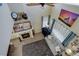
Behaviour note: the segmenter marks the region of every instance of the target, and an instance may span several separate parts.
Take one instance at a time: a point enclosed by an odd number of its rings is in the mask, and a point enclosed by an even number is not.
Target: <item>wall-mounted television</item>
[[[69,11],[62,9],[61,10],[60,14],[58,18],[60,20],[70,27],[72,26],[75,21],[76,21],[79,16],[79,14]]]

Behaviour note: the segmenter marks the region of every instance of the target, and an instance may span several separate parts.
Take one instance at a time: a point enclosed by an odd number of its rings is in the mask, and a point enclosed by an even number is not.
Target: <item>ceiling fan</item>
[[[44,7],[44,5],[52,6],[53,8],[54,4],[55,3],[28,3],[25,5],[29,6],[33,6],[42,5],[40,6]]]

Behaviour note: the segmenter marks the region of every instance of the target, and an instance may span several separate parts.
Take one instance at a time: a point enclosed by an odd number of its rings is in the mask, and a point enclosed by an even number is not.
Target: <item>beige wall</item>
[[[7,54],[9,45],[12,32],[13,26],[13,21],[10,15],[10,11],[7,5],[8,4],[2,4],[2,6],[0,6],[0,57],[1,55],[6,56]]]
[[[17,12],[22,11],[23,13],[23,11],[27,13],[29,20],[31,20],[33,28],[34,28],[36,33],[41,32],[41,22],[42,24],[41,20],[41,16],[46,16],[50,14],[50,12],[51,8],[47,6],[46,5],[43,9],[41,6],[42,5],[36,6],[28,6],[25,4],[20,4],[22,3],[15,4],[17,3],[14,4],[10,3],[12,4],[8,4],[11,11],[16,11]]]
[[[39,6],[28,6],[25,4],[20,4],[22,3],[18,4],[17,3],[13,4],[12,3],[7,5],[9,6],[9,7],[11,11],[22,12],[23,12],[23,11],[27,13],[29,20],[31,20],[33,28],[34,28],[36,33],[41,32],[41,22],[42,24],[41,20],[41,16],[46,16],[50,14],[50,12],[52,16],[51,19],[55,18],[57,20],[65,26],[67,28],[71,30],[77,34],[79,35],[79,29],[78,31],[79,27],[79,18],[76,20],[72,27],[69,27],[65,24],[59,20],[58,19],[58,17],[60,13],[61,9],[64,9],[72,12],[79,13],[79,6],[72,5],[66,4],[55,4],[55,7],[44,6],[46,7],[42,8],[39,4]]]
[[[52,15],[51,13],[52,17],[51,19],[54,18],[59,21],[58,18],[58,17],[62,8],[63,9],[76,13],[79,14],[79,6],[72,5],[66,4],[55,4],[55,7],[52,8]],[[60,21],[64,26],[68,28],[74,32],[79,35],[79,17],[72,26],[73,27],[69,27]]]

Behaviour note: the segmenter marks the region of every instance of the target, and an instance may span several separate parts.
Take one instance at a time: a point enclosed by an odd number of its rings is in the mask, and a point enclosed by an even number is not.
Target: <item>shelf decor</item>
[[[11,16],[13,20],[14,18],[14,21],[16,21],[18,16],[19,15],[15,12],[11,12]]]
[[[14,21],[25,20],[29,19],[28,18],[27,14],[24,12],[11,12],[11,16],[13,20],[14,18]]]

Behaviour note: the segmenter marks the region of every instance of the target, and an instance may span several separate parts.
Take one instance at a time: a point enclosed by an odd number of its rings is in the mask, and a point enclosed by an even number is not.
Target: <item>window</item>
[[[62,43],[71,31],[68,29],[62,24],[60,24],[62,23],[56,20],[55,21],[52,31],[58,39],[59,39]]]
[[[46,27],[49,26],[50,20],[50,15],[48,16],[42,16],[42,27]]]

